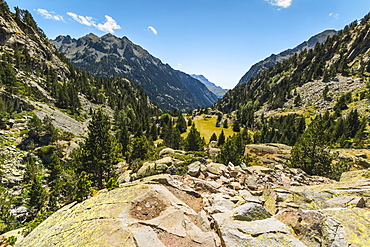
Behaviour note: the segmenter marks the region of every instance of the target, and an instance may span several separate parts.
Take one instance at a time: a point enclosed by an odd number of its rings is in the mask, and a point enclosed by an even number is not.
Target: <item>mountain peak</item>
[[[150,53],[140,46],[133,43],[126,37],[119,38],[109,33],[99,38],[94,34],[89,34],[79,39],[72,43],[66,43],[56,40],[52,41],[59,51],[65,53],[72,63],[84,70],[88,71],[97,76],[109,77],[114,76],[127,78],[137,85],[141,86],[151,99],[165,109],[172,109],[174,108],[187,110],[211,105],[217,101],[217,96],[213,93],[203,84],[189,75],[175,70],[169,66],[162,63],[159,59],[154,57]]]
[[[81,38],[88,38],[94,40],[94,41],[100,39],[98,36],[93,33],[90,33],[86,35]]]
[[[102,39],[120,39],[118,37],[110,33],[108,33],[100,37]]]
[[[212,82],[211,82],[203,75],[190,74],[192,75],[189,75],[203,83],[206,87],[218,97],[220,98],[229,90],[227,89],[223,89],[222,87],[218,86]]]

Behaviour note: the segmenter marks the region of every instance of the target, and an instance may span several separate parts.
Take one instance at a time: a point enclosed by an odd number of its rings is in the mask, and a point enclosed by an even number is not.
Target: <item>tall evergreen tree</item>
[[[210,139],[210,142],[215,141],[217,141],[217,135],[214,133],[213,133]]]
[[[218,143],[217,144],[218,146],[222,146],[225,142],[225,138],[226,140],[225,135],[223,130],[222,130],[218,138]]]
[[[185,133],[187,129],[187,124],[185,119],[183,115],[181,113],[178,118],[176,127],[180,132],[181,133]]]
[[[44,188],[42,183],[43,177],[41,170],[35,159],[36,158],[32,156],[28,156],[27,159],[25,176],[24,179],[27,184],[27,196],[29,199],[27,204],[36,214],[42,210],[47,200],[47,194],[45,188]]]
[[[193,124],[190,130],[188,135],[185,140],[185,149],[188,151],[202,151],[204,146],[204,142],[200,135],[200,133],[196,128],[194,124]]]
[[[170,147],[176,149],[180,149],[181,141],[182,138],[181,137],[180,132],[178,128],[174,128],[171,123],[169,125],[165,125],[163,128],[163,144],[168,147]]]
[[[103,188],[105,183],[108,182],[109,178],[115,175],[113,169],[118,160],[118,154],[113,137],[110,133],[111,124],[107,116],[103,114],[101,110],[99,110],[93,114],[92,119],[88,127],[89,133],[84,146],[83,147],[83,157],[82,162],[83,170],[87,172],[91,177],[92,182],[93,180],[93,185],[100,189]]]
[[[218,157],[218,160],[220,163],[227,164],[230,162],[236,165],[240,165],[243,159],[245,150],[245,145],[243,141],[242,135],[238,132],[237,134],[233,136],[228,138],[225,143],[221,146],[221,151]]]
[[[291,157],[291,165],[294,167],[300,168],[308,174],[313,175],[330,176],[332,156],[327,148],[328,137],[323,126],[323,121],[320,115],[314,119],[306,130],[301,136],[294,146],[292,150]]]

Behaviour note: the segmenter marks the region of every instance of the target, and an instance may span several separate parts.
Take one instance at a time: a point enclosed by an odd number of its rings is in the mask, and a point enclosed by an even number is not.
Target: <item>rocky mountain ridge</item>
[[[331,92],[331,98],[326,98],[325,101],[332,101],[335,105],[334,99],[339,99],[342,95],[343,91],[331,90],[330,84],[335,84],[341,78],[346,77],[342,80],[354,81],[357,77],[363,86],[367,81],[367,73],[370,67],[368,64],[369,50],[368,36],[367,34],[369,27],[369,16],[365,16],[360,22],[356,21],[348,25],[336,34],[328,37],[326,43],[317,43],[314,49],[309,50],[305,50],[279,63],[275,66],[271,67],[254,77],[247,83],[243,83],[228,92],[215,106],[226,112],[241,109],[262,110],[267,111],[276,109],[280,109],[284,110],[285,105],[289,100],[298,98],[296,103],[300,100],[297,91],[306,84],[319,81],[328,86],[321,87],[321,97],[323,98],[325,88]],[[312,94],[306,101],[310,104],[314,103]],[[295,105],[299,107],[305,107],[309,105],[297,104]],[[358,91],[366,91],[364,87]]]
[[[218,86],[212,82],[209,81],[205,76],[201,75],[191,74],[192,77],[198,80],[207,86],[208,89],[220,98],[229,90],[227,89],[223,89],[222,87]]]
[[[237,85],[243,84],[248,82],[250,78],[254,77],[260,73],[273,66],[280,62],[281,62],[302,51],[305,49],[309,50],[314,48],[317,43],[324,43],[327,38],[337,33],[337,31],[333,30],[326,30],[322,32],[313,36],[309,39],[303,42],[297,46],[291,49],[288,49],[278,54],[273,54],[267,58],[251,66],[251,67],[246,73],[240,80]]]
[[[141,86],[151,99],[165,109],[192,109],[204,106],[208,106],[217,101],[217,97],[211,92],[201,82],[182,72],[173,69],[168,64],[164,64],[140,46],[136,45],[126,37],[119,38],[111,34],[106,34],[100,38],[92,33],[78,39],[71,38],[70,36],[59,36],[51,42],[75,65],[98,76],[114,76],[125,77],[132,81],[137,85]]]

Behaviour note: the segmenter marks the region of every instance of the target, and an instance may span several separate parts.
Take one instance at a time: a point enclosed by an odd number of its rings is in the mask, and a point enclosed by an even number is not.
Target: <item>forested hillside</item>
[[[324,43],[327,39],[329,37],[337,33],[335,30],[327,30],[313,36],[308,40],[291,49],[288,49],[278,54],[277,55],[273,54],[265,59],[253,65],[247,72],[240,80],[237,85],[239,85],[248,82],[252,78],[256,76],[266,70],[270,67],[274,66],[278,63],[288,59],[295,54],[299,54],[302,51],[306,49],[307,50],[313,49],[317,43]]]
[[[369,57],[370,38],[368,33],[369,29],[369,14],[359,22],[355,21],[336,34],[328,38],[327,42],[322,44],[318,43],[314,49],[302,52],[293,56],[251,79],[243,85],[239,85],[235,89],[230,91],[216,104],[217,108],[225,112],[240,109],[244,107],[251,107],[255,110],[266,104],[268,109],[275,109],[283,106],[288,99],[294,96],[294,89],[303,85],[313,80],[321,80],[325,82],[333,80],[339,75],[347,77],[361,78],[366,81],[370,70]]]
[[[0,5],[0,168],[1,181],[0,188],[0,233],[25,225],[25,235],[51,213],[67,203],[77,200],[82,200],[92,194],[94,190],[116,186],[116,164],[124,159],[129,160],[145,157],[149,149],[142,153],[138,148],[153,146],[149,143],[157,137],[155,116],[163,112],[149,98],[142,89],[126,79],[117,77],[96,77],[73,66],[49,41],[43,32],[37,25],[29,11],[16,8],[14,13],[10,11],[6,3],[1,0]]]
[[[369,13],[360,21],[354,21],[336,34],[328,38],[325,43],[318,43],[313,50],[305,50],[278,64],[230,91],[213,106],[227,114],[233,119],[234,126],[241,126],[243,130],[248,129],[254,143],[263,143],[276,142],[293,146],[291,161],[291,165],[302,169],[309,174],[317,174],[334,178],[349,167],[339,164],[336,168],[331,164],[335,156],[328,150],[336,148],[366,148],[370,144],[368,136],[369,131],[368,120],[369,115],[368,111],[370,95],[369,87],[370,63],[370,38],[369,34],[370,18]]]

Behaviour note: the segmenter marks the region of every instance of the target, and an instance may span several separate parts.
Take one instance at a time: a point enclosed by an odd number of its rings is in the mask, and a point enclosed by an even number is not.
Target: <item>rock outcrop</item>
[[[255,178],[261,175],[271,179],[273,174],[290,174],[289,169],[264,169],[250,166],[246,171],[238,167],[213,163],[208,165],[200,164],[199,172],[193,176],[186,175],[182,176],[158,175],[127,183],[121,184],[120,188],[110,191],[101,191],[95,196],[81,203],[73,203],[64,207],[51,216],[27,236],[18,246],[191,246],[365,246],[370,240],[368,233],[370,217],[369,205],[370,181],[364,174],[360,180],[336,182],[308,176],[302,172],[298,173],[298,177],[306,177],[305,181],[311,181],[309,186],[269,186]],[[241,183],[237,186],[231,186],[232,182],[227,180],[241,175],[255,179],[255,185],[260,191],[248,189],[249,183]],[[344,173],[343,178],[357,177],[350,174],[359,172]]]

